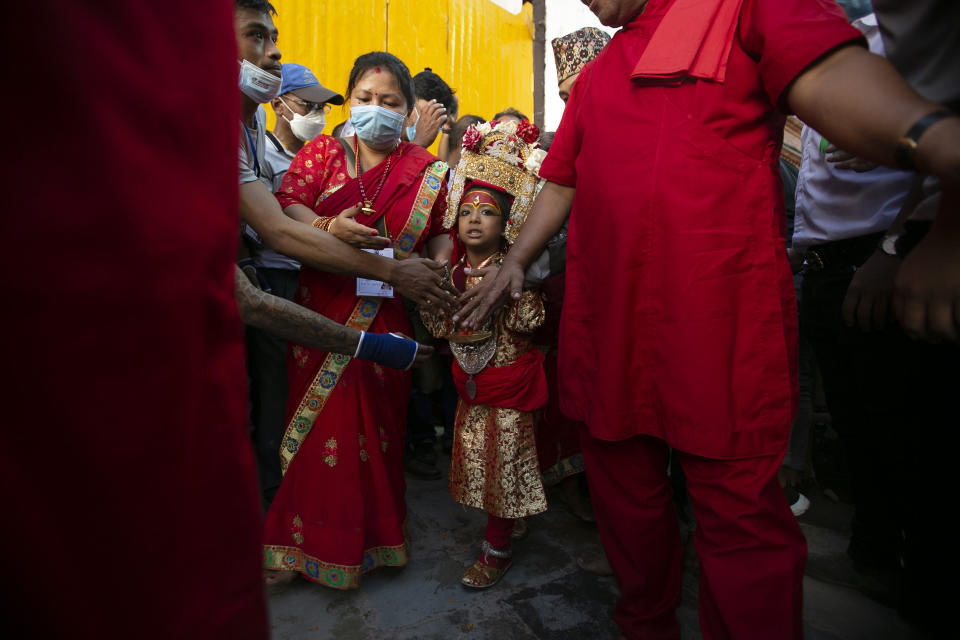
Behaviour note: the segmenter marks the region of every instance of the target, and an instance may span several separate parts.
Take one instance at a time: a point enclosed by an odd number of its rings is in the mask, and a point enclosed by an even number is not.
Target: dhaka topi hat
[[[611,39],[610,35],[596,27],[585,27],[551,41],[556,63],[558,84],[581,71],[584,66],[598,55],[601,50]]]

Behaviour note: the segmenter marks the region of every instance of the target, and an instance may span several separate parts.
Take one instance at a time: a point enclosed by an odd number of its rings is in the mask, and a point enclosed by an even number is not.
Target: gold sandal
[[[463,585],[471,588],[482,589],[491,587],[497,583],[512,565],[512,553],[509,549],[497,550],[484,539],[481,547],[482,551],[481,557],[467,569],[461,580]]]

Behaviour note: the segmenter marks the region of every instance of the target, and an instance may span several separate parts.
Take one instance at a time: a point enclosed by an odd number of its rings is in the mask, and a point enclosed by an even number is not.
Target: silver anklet
[[[504,559],[512,557],[512,550],[508,548],[501,550],[496,549],[484,538],[481,547],[483,553],[496,558]]]

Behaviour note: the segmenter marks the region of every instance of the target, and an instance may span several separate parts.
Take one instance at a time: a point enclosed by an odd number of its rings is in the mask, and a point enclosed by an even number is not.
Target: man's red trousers
[[[734,460],[712,460],[680,452],[679,456],[697,523],[694,539],[700,563],[699,588],[699,619],[706,640],[802,639],[802,581],[806,557],[806,543],[775,476],[783,454]],[[588,481],[601,539],[622,593],[613,616],[628,639],[680,639],[680,629],[674,612],[680,602],[682,571],[681,539],[667,471],[667,446],[662,440],[644,435],[614,442],[593,439],[585,428],[581,431],[581,444]]]

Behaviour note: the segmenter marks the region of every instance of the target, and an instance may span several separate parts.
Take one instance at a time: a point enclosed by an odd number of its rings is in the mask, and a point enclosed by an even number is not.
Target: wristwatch
[[[957,115],[948,109],[938,109],[917,120],[910,128],[905,135],[899,138],[894,149],[894,158],[901,169],[916,171],[915,154],[920,138],[930,126],[942,119]]]
[[[883,236],[878,246],[878,248],[885,254],[894,257],[901,257],[897,250],[896,244],[902,234],[898,233],[890,233]]]

